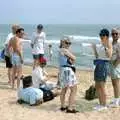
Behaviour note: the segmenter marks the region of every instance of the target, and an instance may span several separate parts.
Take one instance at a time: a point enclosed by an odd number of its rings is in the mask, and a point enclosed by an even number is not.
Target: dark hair
[[[105,28],[101,30],[99,34],[100,38],[101,36],[105,36],[109,37],[109,30]]]
[[[25,77],[24,77],[22,81],[23,81],[23,88],[26,88],[31,86],[32,84],[32,76],[27,76]]]
[[[23,28],[19,28],[16,30],[16,34],[22,32],[20,31],[24,31],[24,29]]]
[[[38,24],[40,25],[37,25],[37,29],[42,30],[43,29],[43,25],[42,24]]]

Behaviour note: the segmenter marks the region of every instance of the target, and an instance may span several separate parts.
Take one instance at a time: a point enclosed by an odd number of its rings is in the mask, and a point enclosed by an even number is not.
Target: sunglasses
[[[65,42],[65,44],[70,45],[71,45],[71,42]]]
[[[113,33],[110,35],[115,36],[113,35],[118,35],[118,33]]]

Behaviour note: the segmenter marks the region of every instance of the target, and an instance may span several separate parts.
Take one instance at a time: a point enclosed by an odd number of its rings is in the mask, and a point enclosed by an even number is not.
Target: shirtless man
[[[10,40],[9,45],[9,49],[11,49],[11,54],[12,58],[11,56],[12,60],[13,69],[12,80],[12,88],[14,88],[15,75],[17,74],[18,75],[17,82],[17,88],[19,88],[20,83],[20,79],[22,72],[22,66],[23,62],[22,49],[21,39],[23,38],[24,33],[24,29],[23,28],[19,28],[18,30],[17,28],[16,35]]]
[[[11,84],[12,78],[12,65],[11,60],[10,56],[11,58],[8,48],[9,42],[12,37],[14,37],[15,33],[16,35],[16,31],[20,26],[15,24],[13,25],[12,26],[12,32],[8,34],[7,38],[4,44],[5,46],[5,56],[6,68],[8,68],[8,79],[10,80],[7,82]]]

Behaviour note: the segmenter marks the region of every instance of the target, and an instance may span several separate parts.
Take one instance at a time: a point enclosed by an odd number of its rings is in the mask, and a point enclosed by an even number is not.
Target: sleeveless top
[[[60,67],[64,66],[69,65],[67,56],[64,55],[64,51],[63,54],[61,48],[59,51],[59,65]]]

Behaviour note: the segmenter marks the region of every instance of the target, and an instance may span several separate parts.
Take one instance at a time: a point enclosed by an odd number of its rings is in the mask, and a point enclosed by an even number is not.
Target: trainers
[[[109,107],[116,108],[116,107],[120,107],[120,99],[118,98],[114,98],[110,104]]]
[[[108,108],[106,107],[108,106],[98,105],[93,108],[93,109],[97,111],[107,110],[106,109]]]

